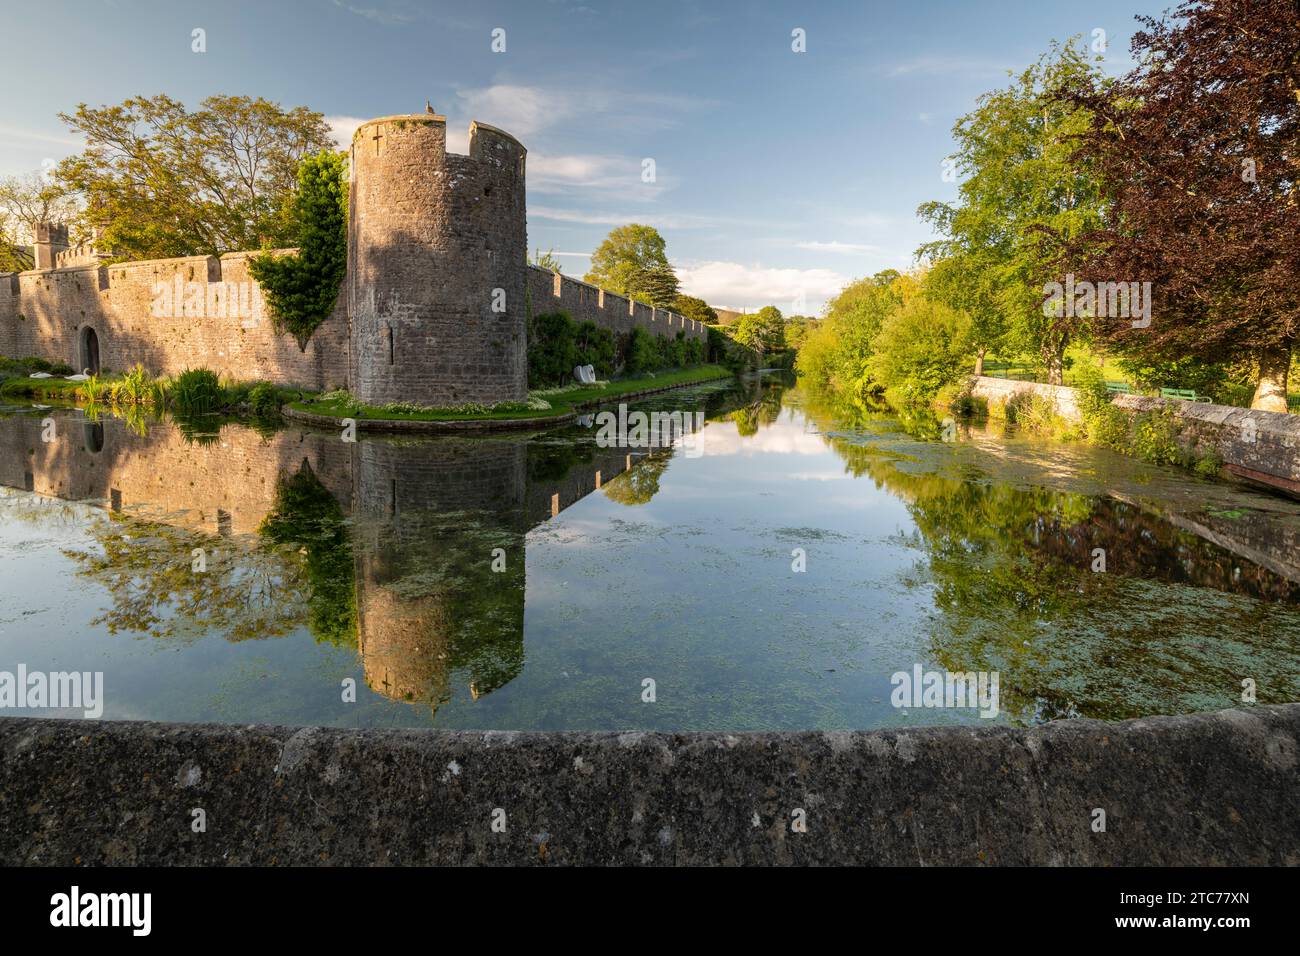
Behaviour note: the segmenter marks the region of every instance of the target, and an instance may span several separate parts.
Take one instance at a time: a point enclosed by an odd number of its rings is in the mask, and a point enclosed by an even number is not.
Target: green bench
[[[1209,402],[1211,397],[1198,395],[1194,390],[1188,389],[1160,388],[1160,394],[1162,398],[1184,400],[1198,402]]]
[[[1122,394],[1132,394],[1132,389],[1129,383],[1121,381],[1105,381],[1107,391],[1111,393]]]

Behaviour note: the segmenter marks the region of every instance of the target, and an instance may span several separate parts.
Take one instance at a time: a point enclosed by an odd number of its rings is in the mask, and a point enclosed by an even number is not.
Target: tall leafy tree
[[[643,299],[658,307],[670,308],[678,295],[678,280],[667,258],[665,240],[653,226],[633,223],[612,230],[591,257],[591,267],[584,280],[610,292]]]
[[[824,320],[808,332],[801,345],[796,366],[801,373],[820,385],[862,396],[878,391],[867,366],[873,353],[873,342],[888,316],[898,309],[916,281],[892,269],[850,283],[828,303]]]
[[[271,101],[240,96],[211,96],[193,111],[166,95],[129,98],[119,105],[94,108],[83,104],[60,118],[88,141],[85,151],[60,163],[57,175],[63,184],[84,196],[86,225],[100,228],[102,244],[121,259],[141,259],[227,252],[292,244],[297,234],[293,200],[299,161],[333,146],[323,115],[299,106],[287,111]]]
[[[717,312],[702,299],[687,295],[679,294],[671,305],[672,309],[686,317],[708,325],[717,324],[719,320]]]
[[[744,315],[737,322],[733,334],[735,339],[742,344],[763,353],[779,351],[786,347],[784,317],[777,307],[769,305],[762,308],[757,312]]]
[[[675,273],[670,265],[656,263],[637,273],[633,273],[629,282],[628,293],[635,297],[659,308],[671,308],[676,301],[679,294],[679,284]]]
[[[71,226],[73,243],[77,241],[79,209],[75,200],[64,186],[51,177],[37,172],[22,176],[8,177],[0,181],[0,272],[14,272],[32,268],[34,264],[29,248],[37,224],[49,222],[65,223]]]
[[[1145,17],[1130,45],[1139,66],[1107,90],[1076,87],[1069,100],[1093,116],[1081,139],[1081,154],[1103,173],[1109,205],[1105,223],[1088,246],[1070,256],[1077,270],[1105,280],[1151,281],[1154,306],[1151,325],[1139,329],[1126,322],[1098,322],[1097,334],[1145,356],[1195,356],[1210,362],[1251,357],[1260,370],[1252,407],[1286,412],[1288,369],[1300,332],[1300,9],[1295,0],[1192,0],[1161,19]]]
[[[1017,350],[1038,354],[1053,385],[1062,383],[1064,354],[1071,330],[1067,324],[1043,314],[1044,284],[1059,279],[1059,254],[1064,245],[1102,222],[1101,188],[1087,161],[1077,156],[1075,138],[1092,120],[1086,108],[1059,95],[1062,90],[1105,86],[1098,60],[1082,41],[1075,40],[1054,46],[1007,87],[981,96],[974,110],[958,120],[952,132],[957,143],[952,169],[962,176],[957,204],[934,202],[923,204],[917,212],[936,227],[942,238],[921,248],[920,254],[938,263],[949,258],[956,260],[940,268],[932,289],[943,300],[970,314],[973,324],[971,340],[978,351],[1004,343]]]

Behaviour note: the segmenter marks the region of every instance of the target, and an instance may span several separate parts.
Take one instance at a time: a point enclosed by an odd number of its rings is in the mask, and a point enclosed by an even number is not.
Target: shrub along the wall
[[[534,390],[573,382],[573,369],[577,366],[591,364],[599,378],[610,378],[620,366],[627,376],[641,375],[663,368],[685,367],[701,363],[705,355],[704,342],[694,339],[687,340],[684,332],[658,337],[637,326],[619,340],[611,331],[591,322],[575,323],[567,312],[559,311],[531,317],[528,330],[529,387]]]
[[[209,369],[186,369],[177,378],[171,389],[173,408],[178,412],[184,414],[205,414],[219,410],[224,403],[224,393],[217,375]]]
[[[598,378],[607,379],[612,376],[616,368],[617,355],[615,336],[611,330],[599,327],[594,322],[586,321],[577,326],[575,337],[575,345],[577,353],[576,365],[592,365]]]
[[[624,348],[623,365],[625,373],[632,376],[643,374],[661,366],[661,352],[652,335],[639,326],[629,331]]]
[[[578,364],[577,328],[567,312],[559,311],[532,316],[528,329],[528,386],[533,389],[563,384],[573,381],[573,368]]]

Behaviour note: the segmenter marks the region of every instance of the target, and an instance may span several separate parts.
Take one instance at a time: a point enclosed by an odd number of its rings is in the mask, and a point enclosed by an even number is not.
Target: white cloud
[[[0,176],[26,175],[39,170],[46,170],[59,160],[85,147],[82,139],[0,124]]]
[[[4,125],[0,125],[0,142],[22,142],[41,143],[79,148],[84,145],[83,140],[64,135],[56,135],[43,132]]]
[[[530,151],[527,161],[527,186],[530,192],[544,193],[561,193],[580,190],[588,194],[597,189],[618,189],[623,196],[635,199],[650,199],[670,186],[672,181],[650,184],[640,183],[640,160],[624,157],[588,154],[557,155]],[[325,117],[335,144],[341,149],[348,149],[357,128],[368,120],[361,117],[336,115]],[[467,154],[469,150],[468,120],[463,124],[449,122],[446,133],[446,148],[450,153]]]
[[[573,89],[498,83],[490,86],[457,90],[454,112],[468,120],[477,119],[499,127],[524,141],[540,132],[573,121],[587,129],[599,126],[607,131],[634,130],[641,133],[676,126],[678,114],[696,111],[714,105],[710,100],[656,93],[598,88]]]
[[[407,0],[396,0],[385,5],[366,6],[341,0],[334,0],[334,5],[353,14],[386,26],[406,24],[429,18],[429,13],[418,5]]]
[[[716,221],[704,217],[657,213],[649,210],[642,210],[632,213],[583,212],[529,203],[528,217],[555,221],[591,225],[604,225],[617,226],[632,223],[641,223],[664,229],[693,229],[716,225]]]
[[[350,148],[353,136],[360,125],[368,120],[362,118],[347,116],[326,116],[325,121],[330,128],[332,138],[340,150],[346,150]]]
[[[503,129],[522,140],[572,114],[571,98],[535,87],[509,84],[497,84],[490,87],[457,91],[457,112],[471,119],[477,119]]]
[[[809,311],[817,304],[836,294],[850,281],[849,277],[829,269],[766,268],[725,261],[709,261],[690,264],[675,264],[682,291],[686,294],[702,298],[713,305],[728,308],[754,307],[774,303],[785,312],[794,301],[805,300]]]
[[[896,64],[887,69],[887,76],[894,77],[913,75],[924,76],[958,76],[981,77],[1006,74],[1011,67],[1005,62],[984,57],[943,55],[923,55]]]
[[[819,252],[856,255],[861,254],[879,253],[883,251],[882,247],[871,244],[844,243],[837,241],[824,242],[816,241],[803,241],[795,243],[796,248]]]

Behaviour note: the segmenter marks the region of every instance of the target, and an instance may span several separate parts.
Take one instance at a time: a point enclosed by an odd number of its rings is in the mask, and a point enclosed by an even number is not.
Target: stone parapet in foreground
[[[16,865],[95,864],[962,864],[1137,865],[1300,864],[1300,704],[1110,723],[1071,719],[1028,729],[997,727],[766,734],[528,733],[308,729],[0,718],[0,863]],[[197,809],[204,811],[207,832],[192,831]],[[1105,811],[1105,832],[1093,832],[1097,809]],[[807,832],[792,829],[802,809]]]

